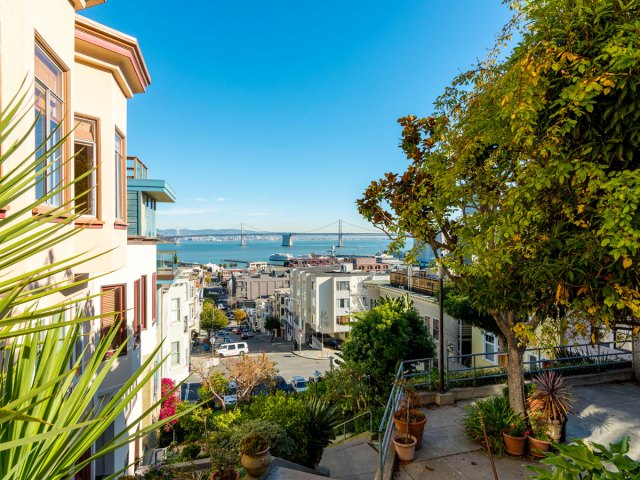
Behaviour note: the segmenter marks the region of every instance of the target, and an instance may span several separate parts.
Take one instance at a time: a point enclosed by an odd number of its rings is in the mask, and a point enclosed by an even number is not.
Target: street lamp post
[[[440,264],[438,269],[439,281],[439,333],[438,337],[439,345],[438,359],[439,381],[439,387],[440,393],[445,393],[445,368],[444,361],[445,363],[444,347],[444,317],[443,300],[444,296],[443,291],[444,269]]]

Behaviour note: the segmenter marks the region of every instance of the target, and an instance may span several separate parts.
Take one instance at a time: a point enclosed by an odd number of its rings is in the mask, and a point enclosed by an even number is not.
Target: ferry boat
[[[272,254],[269,258],[270,261],[286,261],[294,259],[294,256],[290,254],[286,253],[274,253],[276,254]]]

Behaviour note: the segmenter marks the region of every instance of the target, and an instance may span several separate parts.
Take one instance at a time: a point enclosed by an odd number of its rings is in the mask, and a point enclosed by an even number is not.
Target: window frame
[[[483,349],[484,359],[489,362],[493,364],[497,364],[498,362],[499,344],[497,335],[487,332],[483,332]],[[494,349],[491,353],[487,351],[487,345],[490,345],[494,347]],[[488,341],[486,337],[493,337],[493,342]]]
[[[93,175],[93,185],[92,189],[94,197],[95,209],[95,214],[89,213],[83,213],[82,216],[76,219],[76,223],[84,223],[85,220],[102,219],[101,185],[100,136],[100,118],[80,113],[74,113],[74,133],[77,120],[90,122],[94,124],[95,135],[95,139],[93,143],[94,147]],[[80,143],[81,145],[85,145],[89,143],[84,140],[78,140],[74,134],[73,142],[74,150],[74,154],[76,154],[76,143]],[[74,164],[73,178],[76,179],[75,162]],[[75,182],[74,185],[74,199],[76,195],[75,192]]]
[[[110,358],[120,344],[125,343],[125,347],[121,351],[120,356],[126,356],[128,347],[126,344],[127,336],[126,293],[126,284],[118,284],[114,285],[105,285],[101,287],[101,301],[100,338],[104,337],[106,334],[105,330],[112,327],[105,327],[105,319],[108,314],[120,314],[120,320],[115,318],[111,324],[114,325],[120,321],[119,333],[115,337],[110,349],[107,353],[106,358]],[[105,307],[104,296],[106,291],[119,290],[120,294],[119,304],[120,310],[115,310],[110,312],[105,311]]]
[[[120,129],[116,126],[114,130],[114,177],[115,193],[114,198],[115,202],[114,207],[114,216],[116,225],[126,227],[126,217],[127,219],[126,205],[126,138]],[[120,141],[120,153],[116,149],[116,136]],[[120,155],[119,162],[117,156]]]
[[[142,275],[140,279],[141,284],[140,299],[140,318],[141,330],[146,330],[148,325],[147,324],[147,275]]]
[[[174,341],[176,342],[171,342],[170,361],[171,367],[181,365],[180,360],[180,341]],[[174,351],[174,345],[177,345],[175,352]],[[177,356],[177,360],[174,360],[175,356]]]
[[[33,53],[34,69],[34,102],[35,100],[35,90],[38,85],[45,91],[45,104],[48,108],[50,101],[50,93],[60,100],[61,104],[59,138],[62,142],[60,146],[59,161],[59,186],[52,189],[62,188],[58,195],[60,199],[54,200],[55,197],[41,203],[40,207],[34,209],[34,214],[41,214],[64,205],[72,199],[71,193],[68,184],[71,177],[70,164],[68,152],[72,151],[71,136],[65,137],[71,130],[71,121],[69,113],[70,95],[69,68],[36,30]],[[62,84],[60,95],[51,91],[44,81],[36,76],[35,66],[38,49],[59,70]],[[50,133],[45,125],[43,138],[47,138]],[[44,193],[42,197],[38,197],[37,190],[34,190],[36,199],[46,197],[48,192]],[[35,148],[39,147],[34,140]],[[34,104],[34,112],[37,109]],[[47,181],[45,176],[45,186]],[[50,157],[47,162],[51,161]]]

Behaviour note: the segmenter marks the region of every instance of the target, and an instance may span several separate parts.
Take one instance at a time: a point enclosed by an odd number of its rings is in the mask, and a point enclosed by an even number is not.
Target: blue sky
[[[177,203],[159,206],[158,228],[234,228],[243,222],[251,228],[278,231],[309,231],[341,219],[367,228],[354,203],[369,183],[389,171],[402,171],[407,164],[398,146],[401,132],[396,119],[407,114],[429,115],[433,102],[453,77],[483,57],[510,14],[500,0],[245,0],[216,0],[183,3],[142,0],[109,0],[104,4],[86,10],[82,14],[137,38],[153,80],[147,92],[129,102],[128,154],[139,156],[149,167],[150,178],[165,178],[177,193]]]

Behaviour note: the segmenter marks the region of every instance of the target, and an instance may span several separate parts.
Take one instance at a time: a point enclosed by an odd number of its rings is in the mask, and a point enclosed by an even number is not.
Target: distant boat
[[[276,254],[272,254],[269,258],[270,261],[286,261],[294,259],[294,256],[290,254],[286,253],[274,253]]]

